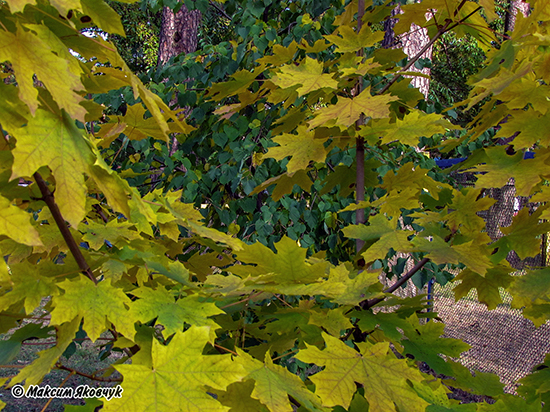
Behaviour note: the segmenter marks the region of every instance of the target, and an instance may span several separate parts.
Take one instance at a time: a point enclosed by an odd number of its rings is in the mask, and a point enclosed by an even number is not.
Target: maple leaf
[[[379,118],[386,118],[390,116],[390,111],[387,103],[398,100],[398,97],[388,95],[374,96],[370,95],[370,87],[356,97],[352,98],[339,97],[337,103],[321,109],[315,112],[316,116],[309,123],[309,130],[321,125],[330,126],[337,126],[347,128],[356,122],[362,113],[366,116],[374,119]]]
[[[389,342],[382,342],[372,345],[365,343],[357,343],[360,353],[336,338],[323,332],[323,337],[326,343],[326,349],[320,350],[314,346],[306,345],[307,349],[301,351],[294,357],[306,363],[313,363],[325,369],[309,378],[317,385],[315,392],[321,399],[326,407],[340,405],[347,409],[357,388],[356,383],[364,386],[365,396],[369,403],[369,410],[373,412],[403,411],[408,412],[423,412],[428,404],[412,390],[406,380],[422,382],[423,378],[419,371],[409,367],[405,360],[397,360],[392,354],[388,356]]]
[[[0,94],[2,95],[2,99],[0,99],[0,112],[2,119],[2,127],[6,130],[10,131],[20,127],[27,123],[30,114],[28,106],[23,102],[20,99],[18,95],[19,92],[17,87],[0,82]]]
[[[476,187],[488,188],[493,187],[501,187],[507,184],[510,178],[515,178],[516,196],[529,196],[533,188],[542,180],[541,176],[547,168],[546,162],[550,159],[550,152],[544,153],[538,153],[534,159],[523,159],[523,153],[519,152],[512,156],[508,155],[502,145],[496,147],[483,149],[486,156],[486,164],[478,166],[473,171],[482,172],[489,172],[480,176],[476,182]]]
[[[261,64],[259,67],[255,67],[253,71],[241,70],[235,73],[230,76],[233,80],[213,84],[209,89],[207,95],[215,101],[220,101],[226,97],[238,94],[247,89],[264,70],[265,70],[266,64]]]
[[[25,386],[36,385],[40,383],[45,375],[49,373],[61,356],[72,342],[76,334],[79,329],[82,318],[78,316],[68,322],[56,327],[56,344],[54,347],[38,352],[39,358],[35,360],[29,365],[22,369],[21,372],[10,381],[10,386],[12,386],[25,380]]]
[[[550,223],[539,223],[543,212],[549,208],[541,207],[530,215],[528,208],[521,209],[513,219],[512,224],[508,227],[499,228],[505,236],[499,239],[492,247],[504,247],[507,251],[514,250],[522,260],[530,256],[534,256],[540,253],[540,240],[538,236],[550,231]]]
[[[236,254],[239,261],[249,264],[254,264],[257,266],[245,265],[234,265],[226,270],[242,277],[249,275],[263,275],[272,274],[270,280],[280,283],[286,282],[291,283],[306,283],[314,281],[325,275],[325,271],[326,263],[322,262],[311,264],[305,261],[307,250],[297,245],[295,241],[284,235],[279,242],[275,243],[276,253],[259,242],[249,245],[244,245],[244,249]]]
[[[91,17],[95,25],[102,29],[104,32],[116,34],[125,37],[125,32],[119,15],[103,0],[81,0],[82,10],[86,15]]]
[[[506,138],[514,135],[518,132],[520,133],[513,140],[514,149],[518,150],[533,147],[537,142],[542,147],[550,147],[550,135],[544,125],[550,123],[550,112],[543,114],[531,109],[527,111],[519,110],[515,111],[511,119],[507,119],[506,123],[502,124],[501,128],[493,138]]]
[[[17,139],[17,144],[13,151],[14,161],[11,179],[21,177],[30,176],[42,166],[49,166],[56,180],[55,196],[63,217],[74,227],[77,227],[86,214],[86,204],[87,188],[84,181],[84,174],[94,162],[94,157],[82,134],[82,130],[78,129],[72,119],[64,112],[59,116],[38,108],[34,117],[30,119],[26,127],[10,131]]]
[[[353,306],[358,305],[362,300],[380,297],[381,287],[379,280],[379,271],[371,271],[367,270],[357,271],[351,271],[342,264],[337,267],[330,269],[330,275],[325,287],[327,289],[326,296],[331,298],[332,301],[341,305],[348,305]]]
[[[106,240],[115,245],[119,239],[131,240],[140,238],[139,234],[134,230],[130,230],[134,225],[126,221],[119,221],[117,219],[109,221],[107,224],[102,224],[89,220],[85,223],[81,223],[78,227],[79,231],[84,234],[81,240],[87,242],[92,249],[97,250],[103,246]]]
[[[323,64],[312,58],[306,57],[302,63],[298,65],[292,64],[281,67],[279,73],[270,80],[278,86],[284,89],[300,85],[296,90],[299,96],[301,96],[317,90],[325,88],[333,90],[337,88],[338,84],[337,80],[333,79],[331,74],[323,74]]]
[[[255,382],[251,379],[244,382],[238,382],[230,384],[225,391],[211,390],[217,396],[217,400],[225,406],[230,407],[229,412],[241,412],[245,411],[266,412],[269,410],[261,402],[251,397],[252,391],[254,390]]]
[[[251,394],[252,398],[257,399],[262,403],[268,407],[271,412],[291,412],[294,410],[289,401],[289,394],[293,398],[309,411],[330,411],[322,406],[319,397],[309,390],[307,388],[302,380],[297,376],[291,373],[285,368],[281,366],[273,364],[272,360],[268,352],[265,356],[265,362],[260,362],[241,350],[237,350],[241,361],[248,373],[247,378],[252,378],[255,382],[254,389]]]
[[[452,212],[448,213],[446,217],[449,227],[453,230],[458,230],[459,226],[470,232],[480,232],[485,226],[485,222],[477,213],[480,211],[489,209],[497,200],[487,197],[479,198],[482,189],[464,189],[459,192],[454,192],[452,203],[448,208],[453,210]]]
[[[160,140],[166,140],[165,135],[159,130],[157,122],[152,117],[144,119],[145,110],[141,104],[135,104],[127,108],[126,114],[122,117],[118,116],[102,126],[97,135],[99,137],[104,137],[101,143],[104,147],[108,147],[110,143],[120,135],[120,133],[124,133],[129,140],[143,140],[150,136]]]
[[[300,126],[297,130],[298,134],[284,134],[273,138],[274,142],[279,144],[279,147],[270,147],[264,157],[273,158],[277,160],[281,160],[288,156],[292,156],[287,165],[287,170],[290,175],[300,170],[306,169],[311,161],[318,162],[324,162],[328,151],[324,148],[325,139],[315,139],[315,131],[307,131],[305,126]]]
[[[34,115],[38,107],[38,91],[34,86],[33,73],[37,76],[46,86],[60,108],[64,109],[77,119],[84,121],[86,109],[78,104],[85,99],[74,91],[85,89],[80,80],[79,73],[73,73],[69,60],[52,52],[59,46],[52,38],[58,39],[51,32],[47,43],[42,37],[25,30],[17,23],[16,34],[3,30],[0,34],[0,61],[10,61],[16,76],[21,100],[29,106],[30,111]],[[49,32],[45,25],[42,30]],[[52,73],[62,73],[62,75],[52,75]]]
[[[514,278],[509,274],[514,270],[505,266],[496,266],[498,267],[488,269],[486,275],[482,276],[468,269],[462,270],[455,278],[456,281],[461,280],[453,289],[456,301],[466,296],[473,287],[477,290],[478,300],[482,303],[486,304],[489,310],[495,309],[497,305],[503,302],[502,297],[498,288],[507,288],[512,283]]]
[[[461,353],[469,350],[471,346],[463,342],[459,339],[445,338],[440,338],[444,333],[444,323],[430,322],[423,325],[418,325],[418,319],[414,316],[410,318],[410,323],[415,323],[414,328],[409,328],[405,329],[405,333],[408,339],[401,342],[404,348],[404,353],[413,355],[415,360],[420,361],[424,361],[430,365],[436,372],[448,375],[452,375],[452,369],[439,355],[441,354],[453,357],[459,357]]]
[[[353,53],[366,47],[370,47],[383,40],[385,32],[381,31],[372,32],[370,27],[367,25],[363,26],[360,32],[356,33],[352,27],[344,25],[338,28],[337,31],[338,35],[334,34],[324,36],[327,40],[333,43],[337,46],[335,51],[341,53]]]
[[[36,246],[43,245],[36,230],[30,222],[30,215],[26,212],[11,204],[9,200],[2,196],[0,196],[0,234],[5,235],[16,241],[16,242],[30,246]]]
[[[402,119],[397,119],[395,123],[389,125],[390,127],[382,137],[381,141],[385,144],[395,141],[411,146],[418,146],[418,139],[423,136],[429,137],[437,133],[443,133],[448,129],[455,129],[456,127],[446,120],[440,115],[435,113],[429,114],[422,113],[418,110],[414,110]]]
[[[130,305],[130,300],[122,290],[114,287],[108,282],[104,281],[95,285],[81,274],[76,280],[66,280],[56,285],[65,291],[64,295],[55,296],[52,300],[54,308],[51,312],[51,324],[61,324],[79,316],[84,318],[84,328],[92,342],[96,341],[100,334],[108,328],[107,319],[114,324],[117,330],[129,338],[133,337],[135,333],[134,324],[135,320],[130,318],[126,307]]]
[[[270,178],[255,188],[250,194],[253,195],[259,193],[275,183],[276,185],[271,196],[274,201],[278,201],[286,194],[292,193],[295,184],[306,191],[309,191],[313,183],[305,170],[297,170],[295,173],[288,173],[288,172],[278,176]]]
[[[241,362],[233,360],[231,355],[203,355],[203,350],[209,339],[210,333],[208,327],[191,327],[188,331],[177,333],[166,347],[153,339],[151,365],[118,365],[114,367],[124,376],[124,397],[105,402],[104,411],[139,412],[151,410],[172,412],[177,410],[186,411],[227,411],[228,409],[206,392],[205,386],[224,391],[231,383],[240,381],[248,375]]]
[[[132,303],[130,307],[130,318],[140,320],[143,324],[157,317],[157,323],[164,325],[164,332],[167,337],[178,331],[182,331],[185,323],[197,326],[210,326],[210,342],[213,342],[216,336],[215,330],[220,327],[212,320],[208,317],[225,313],[212,302],[202,301],[198,295],[193,295],[181,298],[175,301],[174,294],[161,287],[155,290],[147,287],[143,287],[130,292],[134,295],[140,298]]]
[[[36,265],[32,265],[26,261],[21,262],[21,263],[10,265],[11,273],[9,279],[13,284],[12,289],[0,296],[0,310],[5,310],[15,303],[24,300],[25,313],[29,314],[39,306],[44,296],[54,296],[60,294],[53,279],[40,274]]]
[[[547,302],[550,296],[550,268],[545,268],[543,269],[530,271],[525,275],[517,277],[514,277],[514,283],[509,290],[513,297],[513,307],[520,308],[523,306],[529,306],[536,302],[543,301]]]

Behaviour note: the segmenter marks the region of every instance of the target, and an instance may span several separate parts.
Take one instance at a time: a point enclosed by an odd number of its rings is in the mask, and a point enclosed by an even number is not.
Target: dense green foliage
[[[547,205],[530,214],[523,209],[493,245],[477,212],[487,210],[495,201],[481,195],[483,188],[503,186],[514,176],[518,195],[535,195],[532,201],[547,202],[549,142],[546,138],[550,9],[543,0],[533,1],[531,16],[519,19],[511,40],[495,35],[489,24],[496,19],[494,1],[434,1],[404,5],[395,29],[397,36],[409,30],[412,22],[428,28],[429,37],[470,47],[485,61],[471,65],[470,91],[462,106],[480,108],[471,122],[457,127],[438,112],[465,95],[466,89],[452,92],[435,107],[409,85],[407,66],[419,60],[395,49],[380,49],[382,21],[390,16],[391,6],[368,2],[362,21],[357,1],[225,1],[219,29],[204,32],[202,48],[156,69],[141,51],[117,41],[127,61],[107,39],[82,35],[83,31],[125,35],[119,17],[103,0],[8,0],[0,8],[0,62],[6,63],[0,105],[0,252],[0,333],[21,325],[48,296],[40,331],[23,328],[0,343],[3,364],[13,361],[23,342],[50,334],[56,342],[5,384],[37,385],[51,368],[65,368],[78,336],[108,340],[104,353],[119,351],[123,357],[111,368],[92,376],[104,382],[122,383],[122,397],[102,401],[106,411],[360,411],[549,410],[550,400],[544,367],[522,381],[518,396],[506,395],[496,375],[472,373],[454,359],[470,346],[458,340],[442,338],[444,324],[424,321],[433,316],[422,297],[401,300],[382,288],[379,274],[411,279],[420,287],[433,275],[441,284],[452,278],[448,268],[460,268],[458,297],[473,289],[491,310],[501,302],[499,287],[511,293],[514,305],[538,326],[549,318],[550,272],[543,267],[516,278],[505,256],[513,249],[522,259],[539,253],[539,235],[549,231]],[[467,164],[478,176],[475,188],[459,189],[420,149],[471,154]],[[460,405],[447,398],[447,385],[495,398],[495,404]],[[177,1],[146,1],[150,17],[129,20],[148,21],[164,6],[177,7]],[[512,155],[492,140],[517,134]],[[210,1],[185,1],[186,5],[212,14]],[[420,372],[417,362],[426,362],[444,380]],[[366,223],[357,221],[355,209],[366,209]],[[535,150],[535,159],[522,159],[525,149]],[[420,270],[406,272],[407,258]],[[374,305],[385,305],[394,311],[374,311]],[[389,264],[398,252],[407,257]],[[177,107],[167,107],[177,93]],[[172,155],[172,135],[179,141]],[[364,242],[355,254],[355,239]],[[123,13],[139,13],[133,5]],[[364,190],[365,201],[354,202]],[[478,53],[473,41],[485,48]]]

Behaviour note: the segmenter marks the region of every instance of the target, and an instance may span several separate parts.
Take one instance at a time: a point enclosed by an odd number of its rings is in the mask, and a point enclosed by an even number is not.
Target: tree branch
[[[66,366],[58,362],[55,366],[57,369],[64,370],[68,371],[74,374],[82,376],[92,380],[103,382],[122,382],[122,378],[110,378],[98,377],[93,374],[88,374]]]
[[[393,292],[405,283],[419,270],[427,263],[431,260],[428,258],[424,258],[415,265],[415,266],[393,285],[384,291],[384,293],[391,293]],[[386,299],[383,296],[382,298],[372,299],[361,302],[359,306],[363,309],[368,309]]]
[[[40,174],[37,171],[33,176],[42,194],[42,199],[48,207],[65,241],[83,274],[92,280],[96,285],[97,282],[78,245],[70,232],[69,228],[63,217],[51,191],[48,188],[46,183]]]

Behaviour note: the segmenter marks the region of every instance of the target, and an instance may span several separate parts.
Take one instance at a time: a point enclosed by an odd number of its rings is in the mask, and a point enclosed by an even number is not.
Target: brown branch
[[[428,258],[424,258],[418,262],[415,266],[393,285],[384,291],[384,293],[391,293],[397,289],[405,283],[419,270],[427,263],[431,260]],[[368,309],[386,299],[383,297],[381,298],[372,299],[361,302],[359,306],[363,309]]]
[[[48,188],[46,183],[40,174],[37,171],[33,176],[42,194],[42,199],[48,207],[65,241],[83,274],[92,280],[97,285],[97,281],[83,255],[78,245],[70,232],[69,228],[62,215],[58,206],[55,201],[53,194]]]
[[[88,374],[66,366],[58,362],[55,366],[56,368],[61,370],[65,370],[77,375],[85,377],[92,380],[103,382],[122,382],[122,378],[110,378],[98,377],[94,375],[96,374]]]

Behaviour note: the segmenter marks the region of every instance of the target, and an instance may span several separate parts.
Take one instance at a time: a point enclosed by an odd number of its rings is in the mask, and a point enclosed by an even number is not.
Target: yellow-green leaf
[[[288,172],[278,176],[270,178],[254,189],[250,194],[253,195],[258,193],[272,185],[277,184],[273,191],[272,196],[273,200],[276,201],[280,200],[283,195],[292,193],[295,184],[304,190],[309,192],[313,183],[307,174],[305,170],[301,169],[294,173],[288,173]]]
[[[359,343],[360,352],[348,346],[337,338],[323,333],[323,337],[326,343],[326,349],[320,350],[314,346],[307,345],[307,349],[299,352],[295,358],[307,363],[312,363],[325,368],[321,372],[309,378],[316,384],[315,393],[322,399],[324,406],[333,406],[340,405],[347,409],[357,388],[357,384],[363,385],[370,412],[389,412],[398,410],[402,412],[424,412],[428,404],[416,394],[409,385],[407,381],[419,381],[423,380],[422,376],[419,371],[408,366],[406,361],[395,359],[394,355],[389,353],[389,343],[383,342],[372,345],[365,343]]]
[[[120,35],[125,37],[125,32],[121,22],[120,17],[104,0],[80,0],[82,5],[82,11],[86,14],[91,17],[94,24],[106,32]]]
[[[206,386],[223,391],[231,383],[240,381],[248,375],[241,362],[233,361],[231,355],[203,355],[203,350],[209,339],[209,327],[192,327],[185,332],[178,332],[166,347],[153,339],[151,366],[137,364],[129,365],[119,365],[114,367],[124,376],[123,384],[124,392],[122,398],[112,400],[104,404],[104,412],[143,412],[153,410],[158,412],[189,411],[227,411],[228,409],[211,396],[204,387]]]
[[[327,40],[333,43],[337,46],[335,51],[341,53],[353,53],[366,47],[370,47],[383,40],[385,32],[380,30],[373,33],[368,25],[363,26],[360,32],[356,33],[352,27],[344,25],[337,28],[337,34],[327,35],[324,36]]]
[[[289,401],[289,395],[310,411],[327,411],[330,409],[322,407],[319,397],[309,390],[298,376],[289,372],[286,368],[273,364],[272,360],[268,352],[265,356],[264,364],[239,349],[238,353],[242,357],[241,361],[249,373],[248,377],[255,381],[254,389],[251,394],[252,398],[257,399],[263,404],[267,406],[271,412],[291,412],[294,410]]]
[[[31,215],[15,206],[13,206],[9,200],[4,197],[0,196],[0,234],[7,236],[19,243],[31,246],[36,246],[43,245],[36,230],[30,222]]]
[[[292,86],[301,85],[296,89],[300,97],[310,92],[325,88],[333,90],[337,88],[338,84],[338,80],[332,79],[333,75],[323,73],[323,64],[314,59],[307,57],[300,65],[291,64],[282,67],[277,75],[270,80],[278,86],[284,89],[294,87]]]
[[[86,204],[87,188],[84,181],[84,174],[94,162],[94,157],[82,134],[82,130],[78,129],[72,119],[64,111],[60,116],[38,108],[34,117],[30,119],[26,127],[11,131],[17,139],[17,144],[13,151],[14,161],[11,179],[30,176],[42,166],[49,166],[56,180],[55,196],[63,216],[73,227],[77,227],[86,214]]]
[[[335,104],[318,110],[315,117],[309,123],[309,128],[312,129],[321,125],[328,126],[337,126],[346,128],[352,125],[360,118],[361,114],[371,118],[386,118],[390,116],[388,104],[393,101],[398,100],[398,97],[388,95],[374,96],[370,94],[369,88],[354,98],[339,97],[338,102]]]
[[[283,134],[272,139],[281,146],[277,147],[271,147],[263,157],[273,158],[277,160],[281,160],[286,157],[291,155],[291,158],[287,165],[287,169],[288,173],[292,174],[300,170],[306,169],[310,162],[324,162],[328,151],[324,148],[325,139],[316,139],[314,131],[307,131],[305,126],[299,126],[297,135],[291,134]]]
[[[58,285],[61,289],[66,290],[64,294],[53,298],[53,304],[54,308],[51,313],[51,324],[57,325],[71,320],[77,316],[84,318],[84,329],[94,343],[102,332],[109,328],[109,324],[113,323],[118,331],[128,338],[132,338],[135,334],[134,324],[135,320],[130,318],[127,308],[131,302],[122,289],[113,287],[110,282],[103,281],[95,285],[87,278],[81,275],[75,281],[66,280]]]
[[[7,61],[11,62],[19,87],[19,96],[29,107],[30,111],[34,115],[38,107],[38,91],[34,86],[33,74],[37,75],[38,79],[44,83],[60,108],[64,109],[76,118],[83,120],[86,113],[86,109],[78,104],[84,99],[74,91],[85,89],[80,80],[80,73],[73,73],[70,61],[66,59],[64,55],[60,56],[52,52],[59,47],[60,41],[53,34],[49,37],[39,36],[30,31],[24,30],[19,24],[15,34],[4,30],[0,32],[0,61]],[[45,27],[43,33],[49,32]]]
[[[57,327],[57,335],[56,344],[54,347],[38,352],[39,358],[35,360],[29,365],[22,369],[20,373],[10,381],[10,387],[25,380],[25,386],[36,385],[40,383],[45,375],[48,374],[73,340],[80,326],[81,321],[81,317],[77,317]]]
[[[429,114],[422,113],[418,110],[413,111],[402,119],[397,119],[396,123],[387,125],[390,127],[382,137],[382,143],[389,143],[393,141],[398,141],[401,143],[412,146],[418,146],[420,137],[430,137],[437,133],[443,133],[448,129],[457,128],[440,115],[435,113]]]
[[[513,280],[513,277],[509,274],[514,270],[509,267],[503,266],[499,266],[494,268],[489,269],[486,274],[482,276],[468,269],[463,270],[456,276],[455,280],[462,280],[456,285],[453,290],[455,294],[455,301],[464,297],[474,288],[477,290],[478,300],[482,303],[486,304],[489,310],[495,309],[497,305],[503,302],[502,297],[498,288],[507,288]]]
[[[213,342],[216,336],[215,330],[220,327],[212,320],[208,317],[225,313],[212,302],[208,302],[196,295],[192,295],[175,300],[175,296],[164,288],[161,287],[155,290],[148,287],[143,287],[132,291],[132,294],[140,298],[132,303],[130,309],[131,317],[145,323],[157,317],[157,323],[164,326],[164,335],[167,337],[178,331],[182,331],[185,323],[196,326],[206,326],[210,327],[210,342]]]

